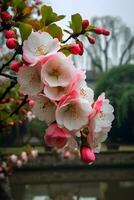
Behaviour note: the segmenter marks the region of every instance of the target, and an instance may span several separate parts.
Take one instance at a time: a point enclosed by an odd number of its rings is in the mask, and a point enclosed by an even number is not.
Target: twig
[[[17,77],[9,74],[3,73],[1,73],[0,76],[3,76],[12,80],[16,81]]]
[[[10,117],[17,113],[22,106],[27,102],[28,95],[25,95],[24,99],[23,100],[19,106],[10,114]]]
[[[5,91],[0,98],[0,103],[1,101],[7,94],[16,84],[18,82],[14,81],[11,81],[10,85],[9,85]]]
[[[3,64],[1,68],[0,69],[0,75],[1,73],[5,67],[9,65],[11,61],[13,61],[16,56],[18,53],[18,51],[16,50],[12,57],[7,63]]]
[[[65,43],[72,38],[74,38],[74,36],[70,35],[67,39],[61,42],[62,43],[64,44]]]

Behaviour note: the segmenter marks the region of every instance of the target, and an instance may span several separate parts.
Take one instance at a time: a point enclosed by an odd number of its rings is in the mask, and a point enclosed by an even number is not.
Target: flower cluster
[[[58,39],[53,37],[47,32],[32,32],[29,36],[27,40],[24,41],[23,46],[23,60],[25,64],[19,69],[17,78],[20,85],[20,91],[24,94],[29,96],[29,98],[34,100],[34,103],[32,113],[42,121],[46,122],[48,126],[44,138],[46,144],[51,147],[55,147],[61,149],[67,146],[70,148],[78,148],[77,138],[80,138],[79,143],[81,147],[81,156],[84,161],[90,163],[95,160],[94,152],[99,152],[101,144],[106,138],[111,127],[111,123],[114,118],[113,112],[114,110],[103,93],[95,102],[94,97],[94,93],[92,89],[87,86],[85,72],[75,67],[70,57],[66,57],[63,53],[60,52],[60,43]]]

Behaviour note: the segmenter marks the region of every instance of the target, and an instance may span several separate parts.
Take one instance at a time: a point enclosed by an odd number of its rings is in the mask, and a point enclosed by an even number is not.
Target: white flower
[[[30,64],[32,64],[32,65],[37,63],[41,57],[41,56],[54,54],[60,49],[59,40],[56,38],[53,39],[51,35],[49,33],[45,32],[32,32],[29,36],[27,40],[24,41],[23,48],[23,59]]]
[[[94,101],[94,91],[90,88],[88,87],[86,82],[84,79],[82,82],[81,80],[79,87],[79,91],[81,98],[83,98],[87,100],[91,103],[95,102]]]
[[[76,75],[76,70],[70,58],[65,57],[64,54],[60,53],[59,53],[54,56],[53,56],[42,66],[41,75],[42,82],[46,83],[51,87],[55,87],[59,86],[64,87],[68,86],[72,82]]]
[[[24,66],[19,69],[21,70],[19,70],[17,79],[19,84],[20,84],[20,91],[25,94],[28,94],[29,96],[33,96],[38,94],[39,93],[43,90],[44,85],[41,81],[40,70],[41,67],[39,63],[31,67]]]
[[[66,96],[69,90],[69,87],[63,87],[59,86],[57,87],[53,87],[45,86],[44,89],[44,94],[49,98],[52,100],[59,101],[65,94]]]
[[[34,104],[32,111],[34,115],[35,113],[36,118],[37,116],[39,120],[44,121],[49,124],[49,123],[53,123],[51,122],[55,121],[55,112],[56,108],[55,104],[46,97],[44,96],[38,96],[35,100],[35,106]]]
[[[99,152],[100,151],[101,143],[105,141],[111,128],[111,124],[114,119],[114,115],[113,114],[114,110],[113,106],[109,104],[109,100],[104,98],[106,97],[105,96],[103,92],[102,96],[101,94],[95,103],[94,102],[93,109],[93,115],[91,114],[92,117],[90,118],[89,127],[89,133],[87,139],[90,145],[94,150],[95,152]]]
[[[33,120],[35,118],[35,114],[34,116],[33,113],[30,111],[27,112],[27,117],[29,122]]]
[[[109,104],[109,100],[105,99],[104,100],[102,106],[99,113],[97,113],[95,118],[94,121],[95,125],[94,130],[95,133],[103,131],[103,128],[105,131],[105,129],[109,131],[111,127],[111,124],[114,119],[114,117],[113,113],[114,109],[112,105]]]
[[[88,123],[88,117],[92,109],[91,106],[88,101],[82,98],[77,98],[79,99],[74,99],[69,101],[62,105],[58,108],[57,107],[56,114],[56,120],[59,125],[66,128],[71,131],[72,130],[76,130],[80,129],[80,128]]]

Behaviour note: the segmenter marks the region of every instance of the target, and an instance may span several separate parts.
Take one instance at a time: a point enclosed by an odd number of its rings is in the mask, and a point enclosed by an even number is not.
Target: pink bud
[[[96,27],[94,31],[96,34],[103,34],[103,29],[100,27]]]
[[[110,31],[105,29],[103,29],[102,32],[102,34],[106,36],[110,35]]]
[[[9,21],[12,17],[9,12],[5,11],[2,11],[1,14],[1,19],[5,22]]]
[[[69,46],[69,51],[73,54],[78,55],[76,54],[80,54],[81,50],[79,46],[79,44],[71,43]]]
[[[22,167],[23,164],[21,160],[17,160],[17,163],[16,164],[18,168]]]
[[[13,155],[10,156],[10,161],[11,159],[12,163],[16,163],[17,161],[17,156],[13,154]]]
[[[14,38],[9,38],[8,40],[7,38],[6,44],[9,49],[15,49],[17,46],[17,40]]]
[[[16,35],[14,31],[12,30],[8,30],[5,32],[5,36],[7,39],[12,38],[16,38]]]
[[[80,51],[79,55],[83,55],[84,50],[83,45],[83,43],[79,41],[77,41],[78,46],[79,44]]]
[[[14,102],[16,100],[14,98],[10,98],[9,100],[10,102]]]
[[[28,158],[27,153],[24,151],[21,153],[21,158],[25,164],[26,162],[27,164]]]
[[[19,61],[14,60],[10,65],[10,67],[13,71],[18,72],[21,66],[21,63],[17,62]]]
[[[38,150],[32,150],[31,153],[33,159],[37,158],[38,154]]]
[[[13,126],[16,124],[12,121],[7,123],[9,124],[8,125],[12,127]]]
[[[82,160],[86,163],[88,164],[92,164],[95,160],[95,155],[93,151],[90,147],[83,146],[80,152]]]
[[[82,21],[82,26],[84,29],[88,27],[89,23],[89,20],[86,19]]]
[[[88,37],[88,40],[90,44],[94,44],[96,40],[94,37]]]
[[[33,105],[34,107],[35,101],[31,99],[28,101],[28,105],[32,107]]]
[[[1,101],[1,103],[5,103],[6,102],[6,98],[3,98]]]

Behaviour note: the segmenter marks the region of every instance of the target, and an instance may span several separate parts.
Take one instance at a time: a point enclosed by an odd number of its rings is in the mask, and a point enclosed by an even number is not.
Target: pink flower
[[[34,96],[41,92],[43,89],[44,85],[41,81],[41,74],[40,76],[41,67],[40,63],[37,64],[31,67],[28,67],[24,65],[25,66],[21,67],[18,73],[18,78],[17,76],[18,82],[20,85],[20,91],[25,94],[28,94],[30,96]]]
[[[57,54],[49,59],[46,63],[42,66],[41,75],[42,82],[47,84],[51,87],[56,87],[58,86],[65,87],[69,85],[75,77],[76,71],[74,66],[70,58],[65,57],[64,54],[60,53]]]
[[[70,136],[68,131],[64,129],[58,127],[56,123],[54,123],[50,125],[46,130],[46,132],[44,138],[45,142],[48,146],[60,148],[64,147],[67,142],[67,141]]]
[[[32,110],[33,114],[37,117],[38,117],[39,120],[44,121],[49,124],[50,123],[54,122],[55,120],[55,114],[56,106],[51,100],[44,96],[39,95],[41,96],[37,96],[35,99],[35,103]]]
[[[57,52],[60,48],[59,42],[57,38],[55,38],[53,39],[51,35],[49,33],[45,32],[32,32],[28,38],[28,39],[24,41],[23,48],[23,59],[28,63],[32,65],[34,65],[39,61],[42,56],[46,56],[57,53]]]

